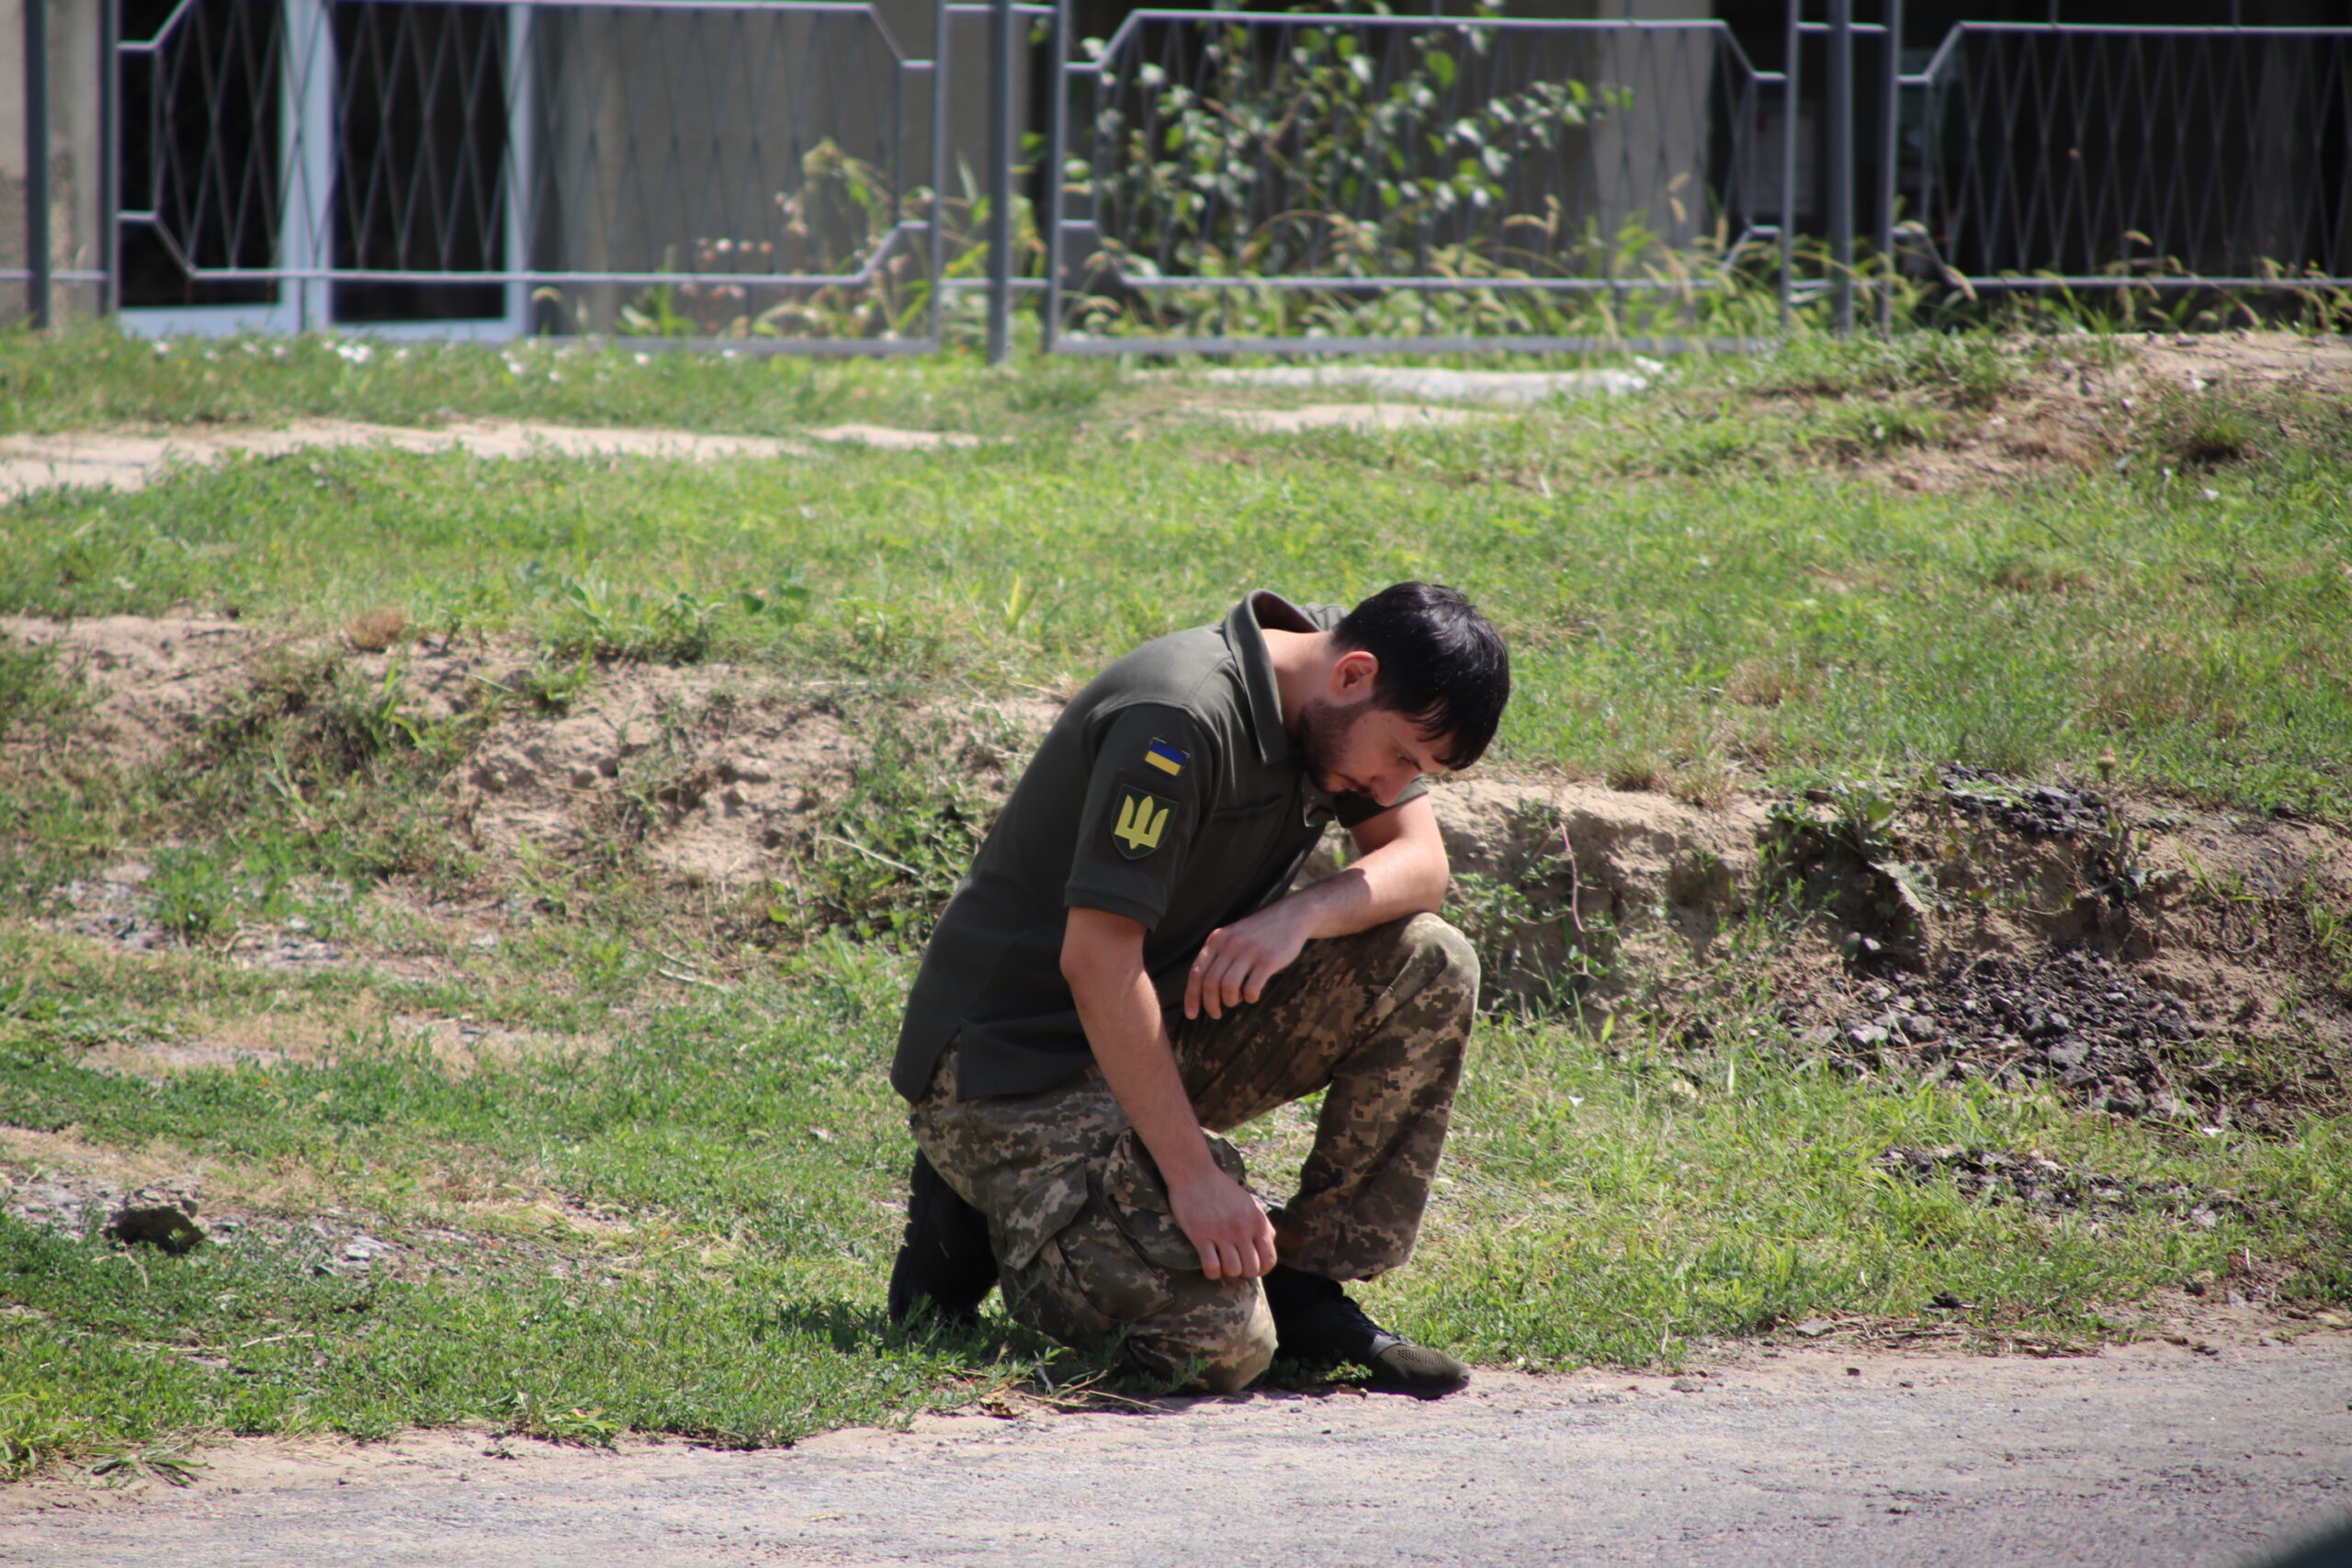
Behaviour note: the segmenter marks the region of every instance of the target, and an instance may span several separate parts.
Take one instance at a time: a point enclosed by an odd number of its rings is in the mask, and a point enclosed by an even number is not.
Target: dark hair
[[[1406,581],[1362,601],[1332,631],[1339,649],[1371,652],[1379,662],[1372,699],[1376,706],[1407,715],[1428,739],[1442,742],[1446,749],[1439,760],[1451,770],[1474,763],[1490,744],[1510,694],[1509,655],[1498,633],[1461,592],[1438,584]]]

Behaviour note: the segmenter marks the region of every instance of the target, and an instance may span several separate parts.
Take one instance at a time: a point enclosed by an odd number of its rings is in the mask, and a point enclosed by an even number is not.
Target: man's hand
[[[1171,1213],[1199,1254],[1205,1277],[1212,1280],[1232,1278],[1261,1278],[1276,1263],[1274,1230],[1265,1212],[1256,1200],[1220,1168],[1213,1168],[1185,1182],[1168,1184]]]
[[[1295,960],[1313,931],[1312,916],[1305,906],[1287,898],[1213,932],[1208,936],[1188,974],[1184,1002],[1185,1018],[1197,1018],[1204,1009],[1211,1019],[1221,1019],[1225,1010],[1258,1000],[1267,981]]]
[[[1200,1258],[1204,1272],[1210,1280],[1261,1277],[1276,1262],[1272,1226],[1261,1206],[1216,1165],[1180,1076],[1156,992],[1143,967],[1144,928],[1131,918],[1078,907],[1069,914],[1061,964],[1102,1074],[1158,1166],[1169,1193],[1170,1213]]]

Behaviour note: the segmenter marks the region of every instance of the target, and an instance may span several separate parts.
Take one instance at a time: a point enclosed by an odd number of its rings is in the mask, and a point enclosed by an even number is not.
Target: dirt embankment
[[[2041,1085],[2100,1109],[2196,1125],[2274,1124],[2314,1105],[2344,1105],[2352,1021],[2352,837],[2330,824],[2195,809],[2065,780],[2027,781],[1949,769],[1931,784],[1781,801],[1742,796],[1713,809],[1587,783],[1473,776],[1442,782],[1432,794],[1456,868],[1458,916],[1483,945],[1498,998],[1634,1012],[1695,1051],[1713,1041],[1726,957],[1770,964],[1781,1015],[1802,1049],[1845,1071]],[[471,715],[464,753],[431,805],[449,832],[493,863],[628,850],[660,876],[699,896],[789,888],[870,750],[833,694],[724,667],[588,666],[553,691],[546,669],[493,648],[384,638],[361,626],[341,657],[346,674],[422,723]],[[52,649],[94,705],[73,742],[130,768],[162,766],[252,688],[265,665],[301,653],[232,620],[193,617],[0,622],[0,637]],[[912,709],[899,718],[985,799],[1000,796],[1054,705],[1029,701]],[[141,916],[140,866],[75,894],[78,929],[139,947],[167,939]],[[290,931],[262,960],[296,966],[311,950]]]

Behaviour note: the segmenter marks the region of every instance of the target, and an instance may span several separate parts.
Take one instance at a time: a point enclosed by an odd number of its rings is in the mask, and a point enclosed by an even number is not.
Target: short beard
[[[1361,705],[1345,708],[1325,697],[1316,697],[1304,704],[1298,715],[1297,739],[1305,769],[1317,786],[1329,794],[1343,793],[1334,786],[1336,761],[1344,750],[1347,739],[1364,711]]]

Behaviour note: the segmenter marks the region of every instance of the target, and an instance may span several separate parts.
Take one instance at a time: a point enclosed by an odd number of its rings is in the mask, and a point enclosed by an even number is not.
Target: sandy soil
[[[1342,1391],[1170,1401],[1121,1414],[1015,1411],[922,1419],[907,1433],[837,1431],[789,1450],[744,1454],[633,1441],[615,1452],[557,1449],[472,1429],[420,1434],[379,1446],[256,1439],[209,1450],[194,1486],[41,1482],[0,1494],[0,1562],[110,1568],[155,1564],[761,1564],[1006,1563],[1314,1565],[1609,1562],[1813,1566],[1987,1562],[2154,1568],[2254,1562],[2352,1515],[2352,1337],[2328,1333],[2289,1345],[2251,1337],[2194,1350],[2157,1341],[2074,1359],[1898,1355],[1828,1348],[1755,1354],[1678,1379],[1483,1373],[1468,1393],[1435,1404]]]

